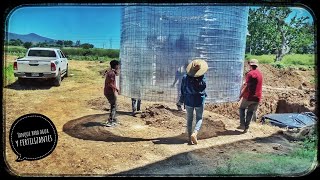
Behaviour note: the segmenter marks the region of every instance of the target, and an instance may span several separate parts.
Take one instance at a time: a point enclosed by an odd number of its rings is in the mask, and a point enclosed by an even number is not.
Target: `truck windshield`
[[[29,56],[45,57],[56,57],[56,55],[54,51],[48,50],[29,50],[28,55]]]

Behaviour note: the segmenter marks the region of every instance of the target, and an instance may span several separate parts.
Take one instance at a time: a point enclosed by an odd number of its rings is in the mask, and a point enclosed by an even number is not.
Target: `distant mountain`
[[[40,42],[52,42],[56,41],[56,40],[49,38],[44,37],[34,33],[32,33],[24,35],[12,33],[8,32],[7,36],[8,38],[8,40],[13,39],[19,39],[24,42],[31,42],[35,43]]]

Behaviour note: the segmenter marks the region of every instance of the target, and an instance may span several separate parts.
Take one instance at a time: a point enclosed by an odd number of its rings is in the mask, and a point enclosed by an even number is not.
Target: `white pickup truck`
[[[25,79],[48,79],[53,80],[54,86],[60,86],[62,77],[68,77],[68,59],[60,49],[54,48],[29,48],[25,57],[16,59],[13,66],[14,68],[14,76],[18,78],[19,83],[23,84]]]

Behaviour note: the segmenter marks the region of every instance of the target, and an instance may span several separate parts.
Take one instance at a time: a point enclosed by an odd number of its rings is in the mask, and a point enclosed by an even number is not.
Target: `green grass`
[[[303,175],[309,172],[314,169],[315,161],[314,159],[305,159],[298,156],[290,155],[284,155],[266,154],[242,153],[234,156],[230,162],[223,166],[217,168],[215,174],[232,175],[262,175],[271,176],[276,175],[289,176],[293,175],[294,176]]]
[[[317,162],[316,161],[317,150],[316,135],[312,136],[314,137],[305,140],[302,146],[297,147],[292,151],[287,154],[275,154],[265,153],[245,152],[241,152],[232,156],[230,161],[223,165],[216,168],[214,173],[217,174],[234,176],[235,175],[241,175],[252,176],[257,175],[272,176],[276,175],[285,176],[300,176],[309,173],[314,170]]]
[[[311,83],[316,84],[317,82],[317,76],[313,77],[310,81]]]
[[[256,59],[258,60],[260,64],[270,64],[274,62],[275,56],[276,55],[262,55],[258,56],[256,55],[246,54],[245,57],[247,59]]]
[[[271,64],[275,67],[277,68],[296,67],[300,67],[309,69],[315,67],[315,58],[314,54],[291,54],[285,55],[281,62],[274,62],[276,55],[262,55],[258,56],[249,54],[246,54],[245,57],[247,59],[258,59],[259,63],[262,64]]]
[[[281,62],[282,63],[286,65],[297,65],[310,66],[314,66],[315,64],[315,56],[310,54],[289,54],[291,55],[286,55]]]
[[[72,55],[68,55],[68,59],[73,60],[78,60],[83,61],[81,60],[90,61],[110,61],[115,58],[106,57],[108,56],[103,57],[95,56],[82,56]],[[117,59],[116,57],[115,59]]]
[[[90,49],[86,49],[71,47],[66,47],[61,49],[67,56],[68,54],[68,59],[73,60],[77,60],[96,61],[110,61],[113,59],[118,59],[119,55],[119,50],[115,49],[102,49],[96,48]],[[10,55],[14,55],[20,57],[24,57],[27,51],[27,49],[21,46],[5,46],[5,51]]]
[[[14,82],[15,80],[13,69],[13,64],[9,64],[11,65],[4,67],[4,84],[5,86]]]

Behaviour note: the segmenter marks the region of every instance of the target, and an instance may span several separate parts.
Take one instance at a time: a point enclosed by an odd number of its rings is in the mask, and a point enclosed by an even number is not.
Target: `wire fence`
[[[184,65],[193,59],[200,58],[207,61],[209,68],[206,74],[207,84],[206,92],[208,93],[207,102],[215,103],[220,102],[233,102],[238,100],[242,79],[248,19],[248,7],[242,6],[128,6],[122,8],[122,19],[120,48],[121,70],[121,74],[120,81],[122,94],[129,97],[140,98],[145,100],[160,101],[167,101],[176,102],[178,98],[178,92],[180,88],[181,76],[176,78],[180,80],[172,87],[178,69],[184,73]]]

